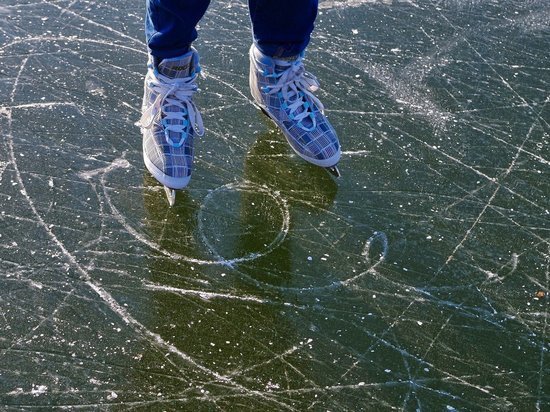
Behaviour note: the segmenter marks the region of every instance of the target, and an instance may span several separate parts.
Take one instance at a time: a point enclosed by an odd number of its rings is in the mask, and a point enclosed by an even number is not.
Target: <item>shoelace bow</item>
[[[270,74],[264,71],[263,76],[279,79],[276,84],[263,86],[262,90],[268,94],[280,93],[279,96],[283,98],[284,102],[281,107],[288,110],[290,119],[296,120],[298,126],[307,131],[313,131],[316,127],[316,121],[313,109],[315,105],[322,112],[324,107],[318,98],[312,93],[319,89],[320,84],[316,77],[305,70],[302,60],[300,57],[294,62],[277,61],[277,66],[289,67],[281,72]],[[312,127],[306,127],[302,121],[308,117],[311,119]],[[297,112],[300,107],[304,109],[298,113]]]
[[[171,79],[160,74],[154,75],[150,72],[148,72],[146,82],[158,96],[143,113],[139,123],[142,128],[151,128],[156,121],[164,126],[165,138],[168,144],[174,147],[181,147],[188,135],[190,127],[193,127],[197,135],[204,136],[204,129],[201,115],[191,98],[198,88],[195,82],[198,72],[196,72],[191,76],[184,78]],[[178,142],[174,142],[170,136],[170,131],[183,135]],[[168,111],[168,106],[175,106],[180,108],[180,111]],[[182,124],[172,124],[168,122],[170,120],[180,120]]]

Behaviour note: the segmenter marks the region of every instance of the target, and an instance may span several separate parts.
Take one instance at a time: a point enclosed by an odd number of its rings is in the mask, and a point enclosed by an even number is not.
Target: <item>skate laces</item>
[[[315,114],[313,110],[315,105],[322,112],[324,107],[318,98],[312,93],[319,89],[320,84],[315,76],[305,70],[301,56],[294,61],[276,61],[277,66],[287,67],[285,70],[271,74],[265,71],[262,73],[265,77],[278,79],[276,84],[263,86],[262,91],[268,94],[276,94],[283,99],[282,109],[288,110],[289,118],[296,121],[298,126],[306,131],[313,131],[316,127],[316,123]],[[305,126],[304,121],[309,118],[311,122],[311,126]]]
[[[164,129],[166,142],[173,147],[181,147],[188,136],[191,126],[199,136],[204,136],[204,130],[202,118],[199,111],[192,100],[193,94],[197,92],[198,88],[195,81],[199,72],[197,69],[190,77],[172,79],[161,74],[149,70],[146,77],[146,87],[150,87],[157,95],[154,101],[144,110],[141,118],[138,124],[143,128],[147,129],[152,127],[156,123],[161,124]],[[179,141],[174,141],[170,132],[181,136]],[[175,111],[171,110],[174,106],[179,109]]]

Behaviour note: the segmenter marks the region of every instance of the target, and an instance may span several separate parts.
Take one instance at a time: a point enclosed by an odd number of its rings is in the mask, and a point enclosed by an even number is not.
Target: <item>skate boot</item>
[[[340,176],[337,164],[341,155],[341,150],[338,138],[333,128],[323,113],[324,108],[321,102],[312,94],[320,87],[316,78],[305,70],[302,62],[303,54],[290,59],[275,59],[261,53],[253,44],[250,51],[250,86],[252,95],[256,103],[276,124],[282,131],[291,147],[300,157],[313,164],[326,168],[335,176]]]
[[[192,48],[189,52],[179,57],[163,59],[156,68],[150,56],[144,87],[144,94],[141,119],[139,123],[143,136],[143,154],[145,165],[150,172],[164,187],[171,207],[175,201],[175,190],[184,188],[190,181],[193,164],[193,141],[195,135],[203,136],[204,132],[201,115],[192,99],[193,95],[198,89],[195,81],[200,71],[198,52]]]

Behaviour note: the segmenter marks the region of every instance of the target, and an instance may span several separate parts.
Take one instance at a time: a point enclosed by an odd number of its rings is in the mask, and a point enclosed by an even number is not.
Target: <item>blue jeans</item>
[[[261,52],[272,57],[289,57],[294,56],[302,52],[309,42],[315,19],[317,14],[318,0],[249,0],[249,7],[252,24],[254,42]],[[145,27],[147,44],[151,54],[158,59],[175,57],[185,54],[189,49],[191,44],[197,37],[196,25],[205,13],[211,0],[147,0]]]

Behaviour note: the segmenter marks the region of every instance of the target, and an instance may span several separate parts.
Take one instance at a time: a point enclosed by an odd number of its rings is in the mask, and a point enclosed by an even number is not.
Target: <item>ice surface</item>
[[[323,1],[305,66],[322,81],[320,96],[343,143],[342,178],[336,181],[325,171],[297,159],[271,123],[252,106],[247,87],[249,22],[245,1],[214,2],[201,24],[198,47],[206,75],[197,98],[208,133],[197,141],[196,170],[188,190],[177,194],[176,206],[169,209],[161,186],[144,170],[138,127],[146,54],[143,39],[143,1],[2,0],[0,16],[0,409],[15,410],[54,406],[127,410],[544,410],[548,408],[548,301],[550,254],[549,150],[550,118],[550,4],[545,0],[495,2],[487,0],[397,1]]]

